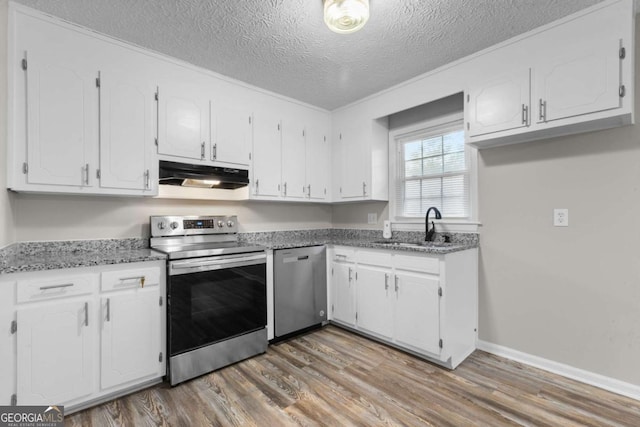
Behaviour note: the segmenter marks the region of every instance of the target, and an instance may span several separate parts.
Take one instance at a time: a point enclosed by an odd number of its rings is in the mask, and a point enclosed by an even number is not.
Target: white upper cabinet
[[[287,198],[296,199],[301,199],[305,197],[305,192],[306,188],[305,181],[306,145],[304,124],[301,121],[291,119],[282,121],[282,195]]]
[[[251,195],[255,197],[264,197],[275,198],[280,196],[281,180],[281,126],[279,114],[264,111],[254,116],[253,131],[254,131],[253,146],[253,156],[252,160],[253,168],[253,174]]]
[[[206,152],[210,138],[210,125],[209,121],[210,109],[209,97],[203,93],[201,88],[174,83],[160,85],[158,97],[158,154],[167,155],[186,159],[205,160]]]
[[[305,131],[306,143],[306,195],[308,199],[318,201],[324,201],[328,200],[331,181],[331,148],[330,141],[328,137],[328,129],[323,129],[319,126],[312,125],[307,127]]]
[[[253,137],[252,114],[248,109],[235,105],[229,101],[212,99],[211,104],[211,137],[210,160],[216,163],[227,164],[231,166],[248,166]]]
[[[42,184],[48,186],[68,186],[79,187],[92,185],[96,166],[93,160],[92,148],[98,144],[97,128],[98,94],[96,85],[97,71],[85,69],[75,64],[69,64],[62,58],[57,58],[56,52],[45,52],[28,51],[29,58],[22,63],[26,71],[26,90],[19,95],[27,96],[27,111],[26,115],[27,127],[27,146],[22,148],[28,157],[22,168],[28,184]]]
[[[156,185],[157,177],[152,162],[152,152],[154,148],[155,131],[154,127],[155,103],[155,88],[146,82],[137,82],[129,76],[108,72],[100,72],[100,168],[99,181],[101,187],[149,191]]]
[[[542,123],[621,107],[621,52],[620,39],[597,39],[587,45],[574,46],[559,53],[553,58],[543,61],[536,69],[535,76],[536,80],[534,88],[538,111],[535,121]]]
[[[334,170],[335,181],[333,187],[333,202],[365,200],[388,200],[388,124],[386,118],[373,120],[365,119],[353,119],[349,111],[343,111],[334,117],[333,127],[334,135],[334,168],[339,167],[338,171]]]
[[[479,56],[472,63],[477,72],[468,76],[466,112],[468,142],[480,148],[509,144],[630,124],[633,119],[634,45],[632,1],[621,0],[602,7],[582,12],[559,24],[553,24],[542,30]],[[497,75],[491,79],[477,76]],[[519,69],[515,69],[512,64],[518,64]]]
[[[469,125],[468,132],[470,136],[481,135],[518,128],[527,127],[530,121],[530,70],[526,68],[512,73],[503,74],[473,88],[468,95],[468,103]]]

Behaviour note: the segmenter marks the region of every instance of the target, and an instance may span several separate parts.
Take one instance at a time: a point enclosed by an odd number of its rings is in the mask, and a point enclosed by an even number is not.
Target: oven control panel
[[[150,217],[151,237],[175,236],[194,235],[217,234],[234,234],[238,232],[237,220],[237,216],[154,216]]]

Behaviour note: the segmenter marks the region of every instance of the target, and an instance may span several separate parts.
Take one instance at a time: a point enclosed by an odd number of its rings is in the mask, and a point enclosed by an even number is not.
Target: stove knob
[[[231,228],[232,227],[234,226],[234,222],[230,220],[228,221],[227,222],[227,226]]]
[[[158,222],[157,225],[158,229],[162,230],[165,229],[166,226],[164,222]]]
[[[179,227],[179,223],[175,221],[170,223],[170,228],[174,230],[178,228]]]
[[[222,228],[224,226],[224,222],[220,220],[216,222],[218,223],[217,224],[218,228]]]

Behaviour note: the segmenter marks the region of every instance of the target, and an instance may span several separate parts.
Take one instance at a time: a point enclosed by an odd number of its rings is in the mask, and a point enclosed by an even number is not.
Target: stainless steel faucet
[[[425,241],[432,241],[434,233],[435,233],[435,225],[433,221],[431,222],[432,226],[430,230],[429,227],[429,216],[432,210],[435,212],[435,219],[441,219],[442,217],[440,211],[435,207],[430,207],[427,211],[425,217]]]

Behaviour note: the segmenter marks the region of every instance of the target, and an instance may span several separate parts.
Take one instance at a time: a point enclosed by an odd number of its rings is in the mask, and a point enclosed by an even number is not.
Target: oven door
[[[263,251],[256,253],[229,255],[172,261],[169,263],[168,298],[169,322],[169,355],[173,356],[231,338],[264,328],[267,321],[266,286],[266,255]]]

